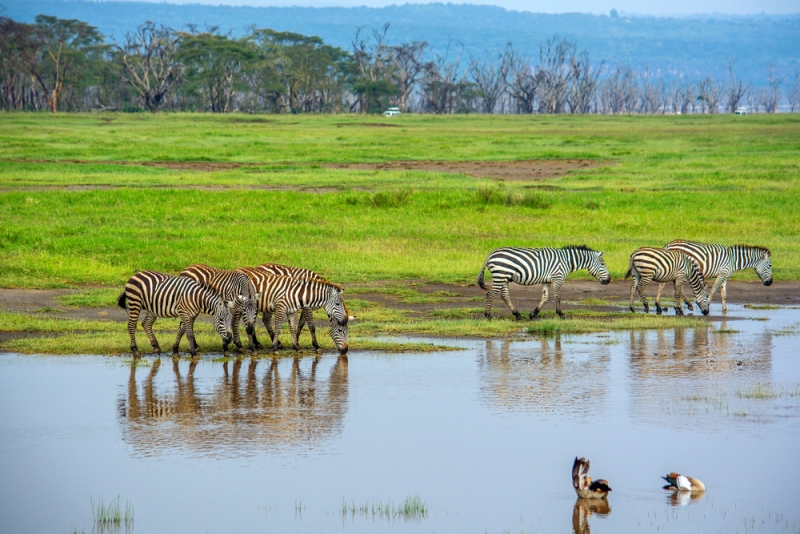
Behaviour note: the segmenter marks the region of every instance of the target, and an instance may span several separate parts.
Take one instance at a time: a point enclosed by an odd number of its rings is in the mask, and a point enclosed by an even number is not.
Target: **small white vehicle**
[[[390,107],[385,111],[384,111],[383,115],[387,117],[395,116],[399,116],[401,113],[399,107]]]
[[[735,115],[747,115],[748,113],[747,109],[743,108],[737,108],[734,112]]]

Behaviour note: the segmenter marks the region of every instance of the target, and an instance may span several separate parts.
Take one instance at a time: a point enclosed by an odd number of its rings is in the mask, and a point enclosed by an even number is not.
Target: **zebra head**
[[[330,319],[330,334],[340,354],[346,354],[348,350],[348,342],[349,318],[348,311],[342,297],[343,290],[339,287],[332,285],[329,288],[329,297],[325,303],[324,308]]]
[[[237,298],[242,310],[242,318],[245,324],[247,334],[251,336],[255,333],[255,324],[257,319],[258,309],[258,302],[262,294],[257,292],[252,281],[249,281],[248,286],[248,296],[238,295]]]
[[[219,298],[215,306],[215,310],[213,316],[213,322],[215,330],[219,333],[225,344],[231,343],[233,338],[232,331],[233,316],[231,310],[235,305],[234,301],[226,302],[221,298]]]
[[[769,286],[773,283],[771,258],[769,250],[762,250],[760,258],[753,267],[765,286]]]
[[[603,252],[591,251],[592,257],[588,267],[590,274],[596,279],[601,282],[602,285],[606,285],[610,283],[611,279],[603,258]]]
[[[703,315],[708,315],[710,301],[706,282],[699,265],[688,255],[683,255],[684,259],[688,266],[690,272],[689,281],[695,297],[695,301],[700,308]]]

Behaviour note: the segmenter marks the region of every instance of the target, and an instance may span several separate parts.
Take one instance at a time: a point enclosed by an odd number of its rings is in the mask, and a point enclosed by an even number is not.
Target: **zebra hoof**
[[[133,358],[136,359],[141,358],[141,354],[138,350],[134,350],[133,352],[132,350]]]
[[[529,314],[529,318],[532,320],[534,319],[538,316],[539,310],[540,309],[536,308]]]
[[[683,316],[684,314],[682,310],[678,309],[674,310],[676,311],[675,315],[678,316]]]
[[[661,308],[657,308],[656,310],[656,314],[658,315],[662,315],[662,310]]]
[[[320,350],[320,345],[317,343],[313,343],[312,345],[315,351],[316,350]]]
[[[515,311],[513,312],[512,312],[516,320],[521,320],[522,318],[521,312]]]
[[[292,347],[294,351],[299,351],[301,350],[299,345],[292,344],[294,345]]]
[[[178,351],[174,351],[172,354],[172,358],[174,359],[178,359],[180,356]]]
[[[559,311],[557,311],[558,316],[562,319],[565,319],[565,314],[563,312]]]
[[[687,308],[689,311],[693,311],[693,309],[694,309],[692,304],[687,304]]]
[[[488,320],[492,320],[492,315],[490,314],[486,314],[485,312],[485,318]]]
[[[161,349],[158,347],[154,347],[153,349],[153,353],[156,354],[161,354]]]
[[[255,350],[262,350],[263,348],[263,346],[259,343],[255,343],[254,351]]]
[[[629,306],[630,311],[633,313],[635,313],[635,310],[633,306]]]

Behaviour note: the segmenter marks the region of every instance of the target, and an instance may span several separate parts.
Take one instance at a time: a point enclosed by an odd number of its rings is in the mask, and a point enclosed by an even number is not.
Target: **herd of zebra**
[[[244,321],[251,351],[263,348],[257,339],[255,327],[258,312],[262,312],[264,324],[271,338],[273,350],[280,348],[279,335],[283,322],[288,318],[293,348],[299,351],[298,336],[304,325],[308,326],[314,348],[319,348],[313,317],[314,309],[324,308],[330,320],[330,335],[341,355],[348,352],[348,325],[350,317],[342,296],[342,286],[323,279],[312,270],[273,264],[263,264],[254,268],[244,267],[233,270],[219,269],[202,264],[195,264],[187,267],[177,276],[151,271],[141,271],[131,277],[117,300],[118,306],[128,311],[128,328],[134,357],[140,356],[135,337],[137,322],[141,313],[146,312],[141,324],[156,354],[162,352],[151,328],[158,317],[180,317],[180,325],[173,347],[173,355],[177,355],[181,339],[185,333],[190,345],[189,351],[194,357],[198,349],[193,330],[194,321],[201,312],[213,316],[214,329],[220,334],[225,352],[232,341],[240,351],[242,347],[238,329],[239,322]]]
[[[342,297],[342,286],[325,280],[313,271],[276,264],[265,264],[228,270],[195,263],[186,268],[177,276],[151,271],[138,272],[130,278],[117,300],[117,305],[129,312],[128,328],[133,356],[140,357],[135,337],[138,319],[145,312],[142,326],[155,352],[162,352],[151,328],[158,317],[180,317],[180,326],[172,348],[175,356],[184,333],[190,344],[189,351],[194,357],[198,348],[192,328],[199,313],[212,314],[214,327],[222,339],[224,352],[232,341],[240,351],[243,347],[239,334],[239,321],[244,322],[251,352],[262,347],[256,336],[255,324],[260,311],[274,350],[280,349],[279,335],[283,322],[288,319],[293,348],[299,351],[298,336],[304,326],[308,326],[314,348],[319,349],[313,317],[313,310],[323,308],[330,319],[330,335],[341,355],[348,352],[348,323],[351,318]],[[726,311],[726,284],[733,272],[752,267],[767,287],[773,282],[770,252],[767,248],[748,245],[719,245],[677,240],[662,248],[642,247],[631,255],[626,279],[633,276],[629,309],[634,312],[634,297],[637,290],[647,313],[650,309],[642,290],[652,281],[660,283],[655,301],[657,314],[661,314],[660,295],[666,283],[673,282],[676,314],[683,315],[680,298],[692,309],[692,304],[683,292],[683,284],[688,281],[702,313],[708,314],[710,301],[717,289],[721,289],[722,307]],[[517,320],[522,317],[511,302],[508,286],[509,282],[525,285],[543,284],[542,299],[529,316],[533,320],[548,300],[551,287],[558,316],[564,317],[561,307],[560,290],[567,274],[584,268],[604,285],[611,281],[602,253],[583,246],[568,246],[561,248],[525,248],[507,247],[494,250],[484,262],[477,279],[478,286],[485,290],[484,272],[487,268],[492,276],[492,288],[486,293],[485,316],[490,319],[493,300],[499,293]],[[706,279],[717,278],[709,294]]]
[[[677,315],[683,315],[680,299],[684,300],[691,311],[692,305],[683,292],[683,284],[688,281],[694,294],[695,300],[704,315],[708,314],[710,301],[717,290],[721,288],[722,310],[727,311],[726,296],[727,281],[734,272],[753,267],[765,286],[772,285],[771,253],[768,248],[739,244],[730,246],[675,239],[663,248],[641,247],[631,254],[626,278],[633,276],[629,308],[634,313],[634,299],[637,291],[647,313],[649,309],[643,290],[652,280],[659,284],[655,301],[657,314],[661,314],[660,296],[665,284],[672,281],[675,291],[675,310]],[[494,281],[486,296],[485,316],[490,319],[493,300],[499,293],[517,320],[522,317],[511,302],[508,287],[509,282],[525,285],[543,284],[542,298],[539,304],[529,315],[533,320],[549,299],[549,285],[552,289],[557,313],[562,319],[560,289],[567,275],[577,270],[587,269],[591,275],[605,285],[611,280],[603,258],[603,253],[584,246],[568,246],[561,248],[523,248],[507,247],[496,249],[489,255],[481,268],[477,280],[478,286],[485,290],[484,271],[488,268]],[[707,290],[706,279],[716,278],[711,291]]]

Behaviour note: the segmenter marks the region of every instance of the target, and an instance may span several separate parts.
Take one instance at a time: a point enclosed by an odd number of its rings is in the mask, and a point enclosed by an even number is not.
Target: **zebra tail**
[[[128,309],[126,307],[126,299],[127,301],[126,293],[124,290],[120,295],[117,300],[117,304],[120,308],[124,309]]]
[[[632,258],[629,263],[629,268],[624,277],[624,279],[628,279],[632,274],[633,263]]]
[[[481,269],[477,278],[477,282],[478,286],[482,289],[487,290],[487,288],[484,283],[484,272],[486,267],[486,263],[484,263]]]

